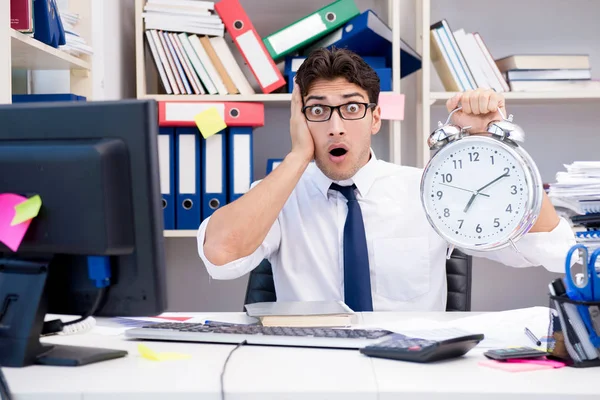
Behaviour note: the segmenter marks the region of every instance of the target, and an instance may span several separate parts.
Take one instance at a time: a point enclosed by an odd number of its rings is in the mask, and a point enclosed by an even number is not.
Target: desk
[[[348,350],[247,346],[238,349],[230,359],[225,378],[225,399],[279,400],[284,399],[438,399],[448,400],[469,398],[562,400],[600,398],[600,384],[597,384],[600,368],[546,370],[512,373],[478,366],[483,350],[475,348],[464,357],[431,364],[420,364],[367,357],[354,350]],[[48,342],[86,346],[108,347],[129,350],[129,357],[75,368],[34,366],[20,369],[4,368],[5,374],[16,400],[127,399],[143,400],[164,399],[220,399],[220,374],[224,361],[233,346],[229,345],[179,343],[145,342],[152,350],[181,352],[191,354],[193,359],[161,362],[148,361],[138,356],[136,342],[124,340],[119,336],[106,336],[89,333],[84,335],[60,336],[43,339]],[[421,318],[433,319],[441,321],[465,316],[465,313],[363,313],[357,317],[360,324],[376,324],[382,321]],[[243,313],[199,314],[208,319],[242,322],[247,318]]]

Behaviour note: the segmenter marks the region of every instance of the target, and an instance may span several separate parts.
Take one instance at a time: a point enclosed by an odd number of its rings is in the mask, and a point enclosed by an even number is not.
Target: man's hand
[[[294,88],[292,94],[291,105],[290,131],[292,146],[291,152],[299,155],[304,159],[311,161],[314,157],[315,148],[314,147],[314,141],[309,130],[306,119],[302,111],[303,103],[298,85],[294,82]]]
[[[452,122],[461,127],[465,127],[470,126],[469,133],[473,134],[486,132],[488,124],[492,121],[503,119],[498,111],[499,108],[506,117],[505,100],[503,95],[490,89],[478,89],[471,91],[467,91],[458,94],[447,101],[446,106],[449,113],[453,110],[460,104],[463,110],[458,111],[452,115]]]

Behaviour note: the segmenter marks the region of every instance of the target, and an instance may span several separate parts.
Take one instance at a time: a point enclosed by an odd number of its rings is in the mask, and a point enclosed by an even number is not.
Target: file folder
[[[277,166],[283,162],[283,159],[277,158],[272,158],[267,160],[266,172],[266,176],[267,175],[274,170]]]
[[[203,165],[202,172],[202,219],[204,220],[213,214],[215,210],[226,204],[227,200],[226,173],[226,129],[225,129],[209,137],[203,141],[202,152]]]
[[[227,126],[240,126],[259,127],[264,126],[264,103],[240,102],[216,102],[194,101],[158,101],[159,113],[159,126],[165,126],[188,127],[196,126],[194,119],[195,115],[211,107],[216,107]]]
[[[386,59],[386,67],[392,68],[392,29],[371,10],[366,11],[348,21],[344,26],[311,45],[303,51],[306,55],[315,49],[323,47],[330,48],[334,46],[337,48],[346,48],[362,56],[384,56]],[[401,39],[400,59],[401,65],[401,78],[405,77],[421,68],[421,58],[419,54]]]
[[[233,127],[228,129],[228,139],[229,155],[228,172],[229,178],[228,203],[233,202],[248,191],[253,180],[253,129],[250,127]]]
[[[220,0],[214,7],[216,12],[221,18],[230,36],[238,48],[256,79],[263,93],[270,93],[279,88],[285,85],[285,81],[281,73],[266,48],[248,16],[238,0]]]
[[[265,37],[263,41],[271,57],[276,61],[320,38],[341,26],[349,20],[359,14],[360,12],[354,0],[338,0],[325,6],[311,14]]]
[[[196,128],[175,128],[176,135],[177,163],[176,173],[177,177],[176,198],[177,204],[175,213],[176,223],[176,229],[181,230],[194,230],[198,229],[201,222],[201,173],[200,169],[202,160],[200,137]]]
[[[175,228],[175,155],[175,132],[174,128],[169,128],[163,127],[159,129],[158,142],[159,170],[161,194],[162,194],[163,218],[165,230],[174,230]]]
[[[39,41],[55,48],[66,44],[66,37],[58,9],[54,0],[38,0],[33,2],[34,26],[33,37]]]

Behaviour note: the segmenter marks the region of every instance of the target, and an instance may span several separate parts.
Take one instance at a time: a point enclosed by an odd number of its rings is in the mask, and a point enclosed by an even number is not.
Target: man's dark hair
[[[322,48],[312,51],[299,68],[296,74],[296,81],[298,85],[302,96],[306,96],[313,83],[318,79],[331,80],[338,78],[344,78],[349,82],[355,84],[365,90],[368,94],[369,102],[378,103],[380,88],[380,80],[376,72],[359,56],[355,53],[349,50],[341,48]]]

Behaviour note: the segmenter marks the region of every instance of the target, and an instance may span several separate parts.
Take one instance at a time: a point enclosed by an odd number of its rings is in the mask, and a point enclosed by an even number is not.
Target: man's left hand
[[[506,117],[505,100],[503,95],[490,89],[475,89],[477,90],[466,91],[458,94],[447,101],[446,106],[449,113],[461,104],[462,110],[458,111],[452,115],[452,123],[462,127],[471,127],[467,130],[473,134],[486,132],[488,124],[492,121],[503,119],[498,111],[499,108]]]

